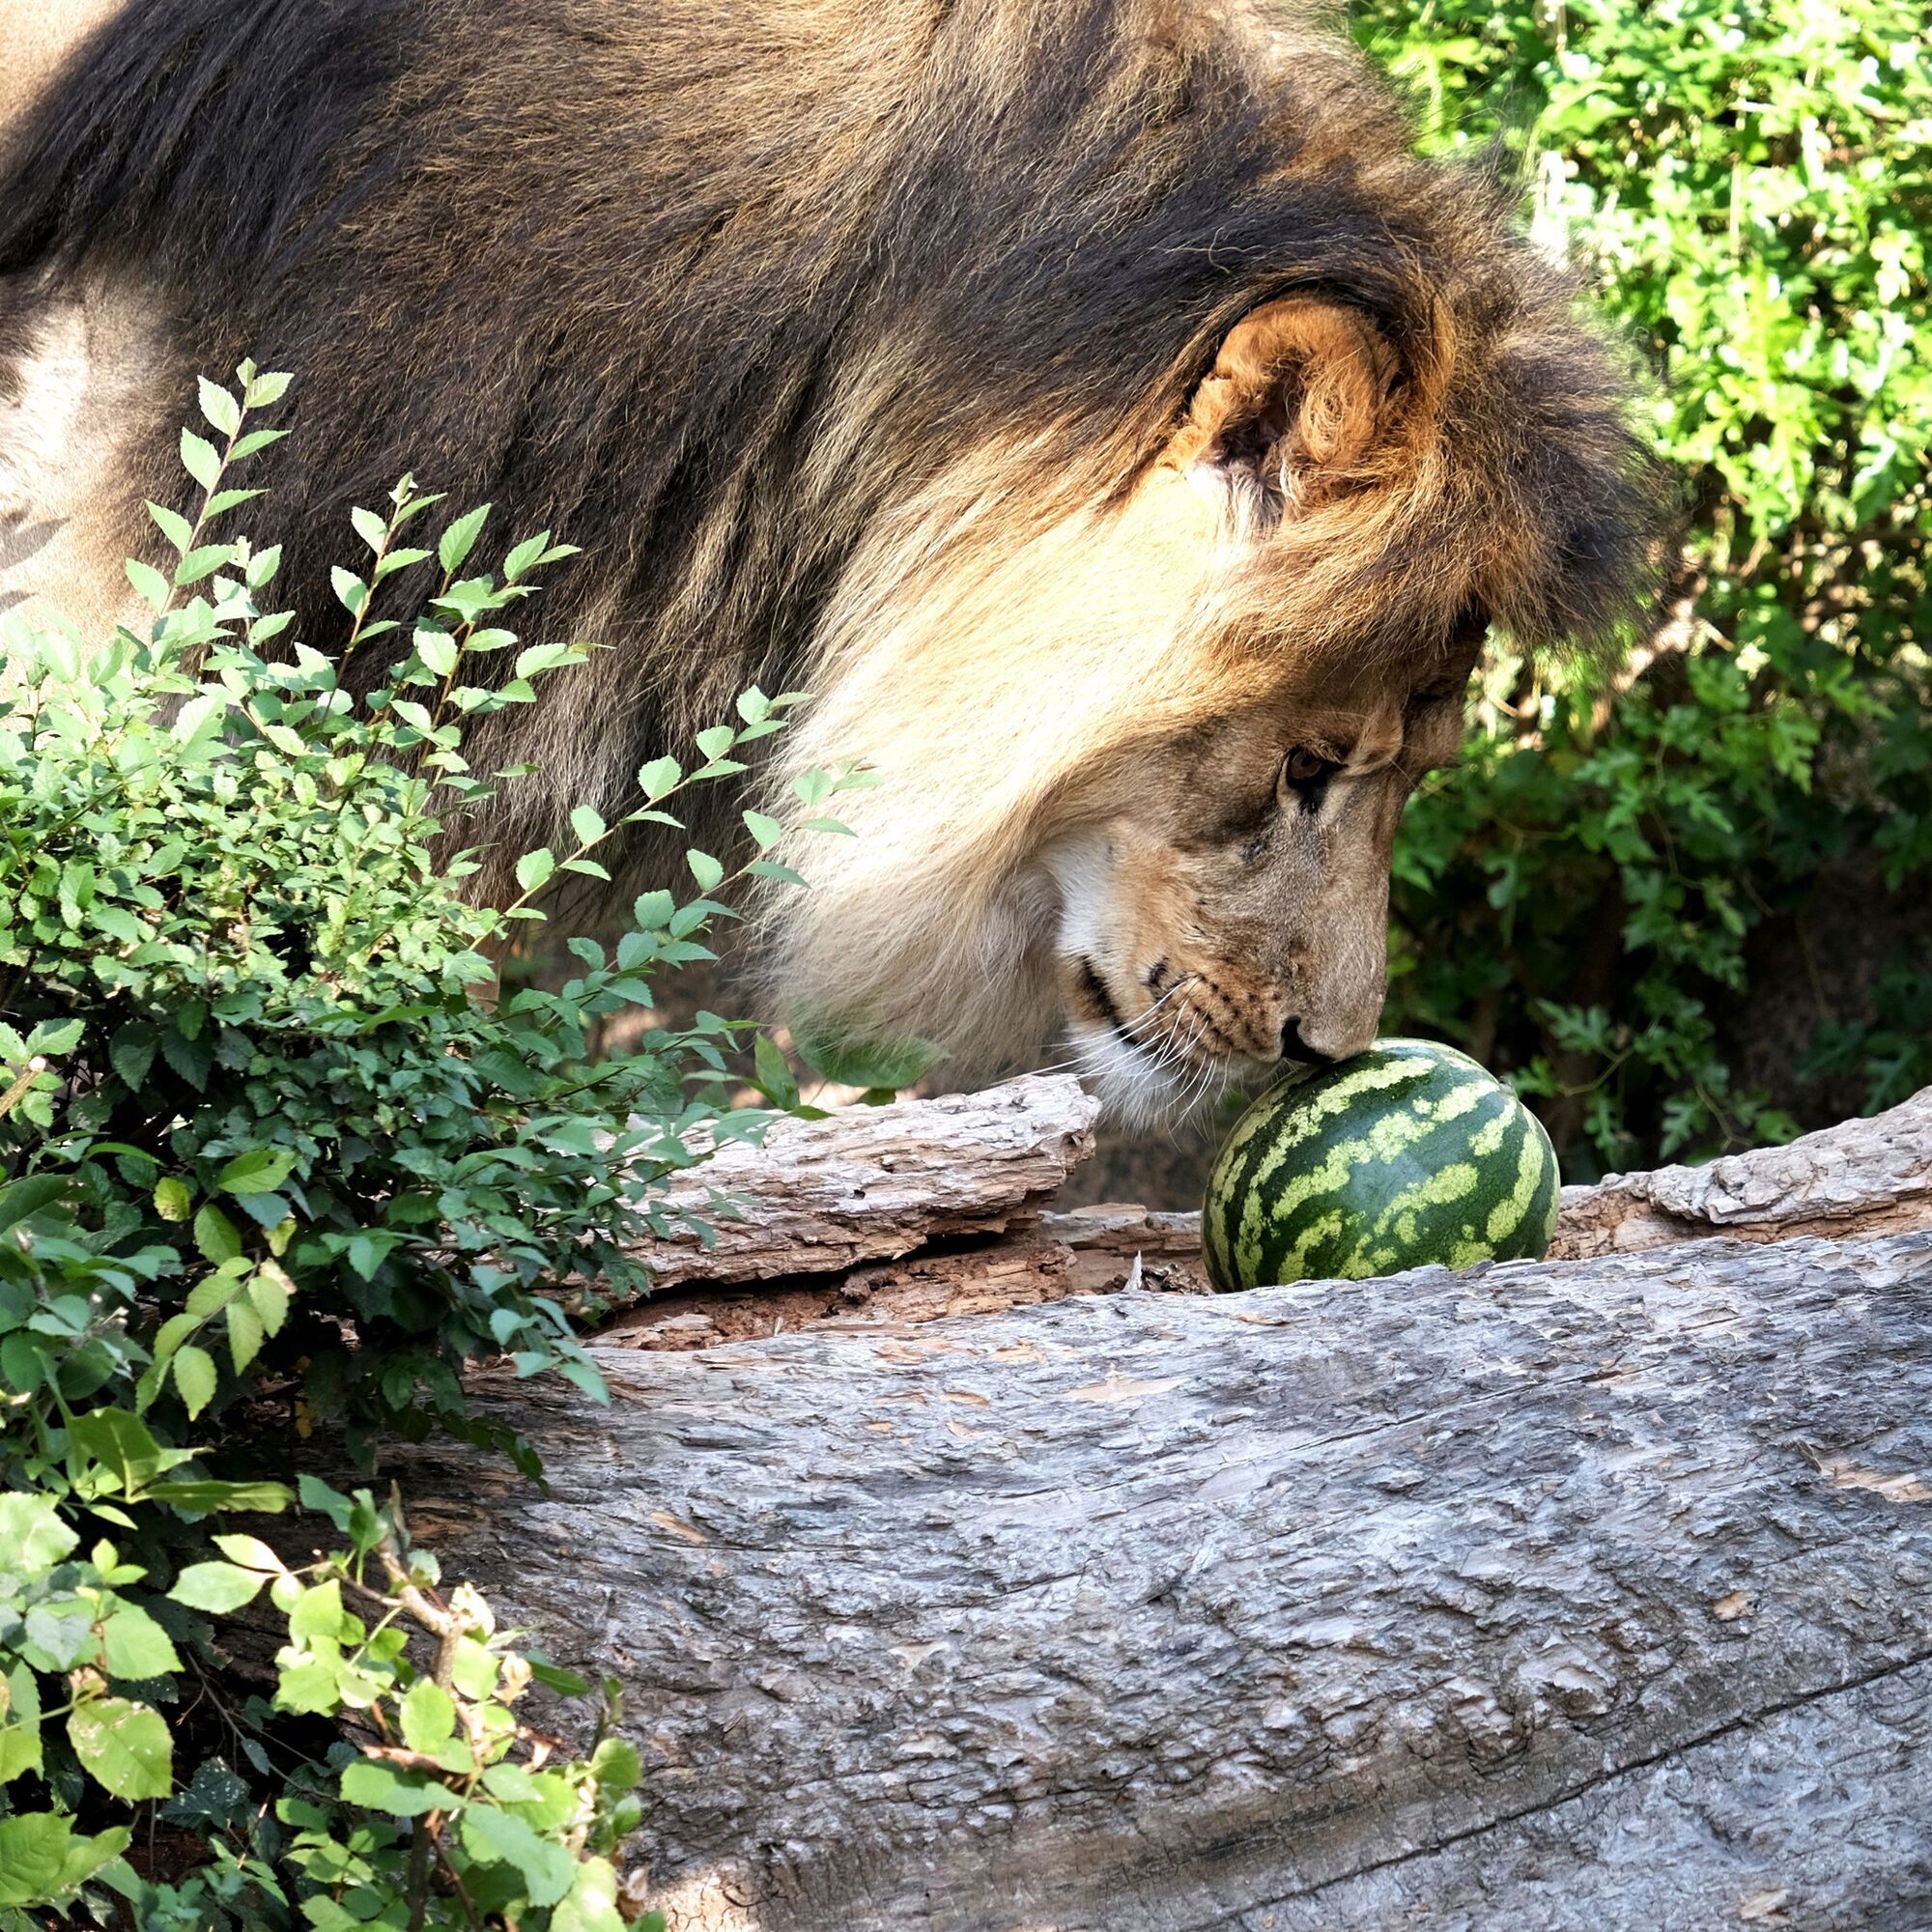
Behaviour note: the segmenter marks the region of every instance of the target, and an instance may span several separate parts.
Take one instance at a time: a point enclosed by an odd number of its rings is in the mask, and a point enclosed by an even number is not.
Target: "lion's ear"
[[[1313,297],[1288,297],[1252,311],[1231,331],[1193,399],[1173,452],[1175,459],[1202,488],[1224,495],[1231,522],[1241,534],[1262,534],[1331,497],[1377,440],[1398,367],[1393,351],[1365,316],[1336,302]]]

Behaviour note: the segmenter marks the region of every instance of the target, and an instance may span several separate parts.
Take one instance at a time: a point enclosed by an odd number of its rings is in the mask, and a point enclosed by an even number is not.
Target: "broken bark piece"
[[[1677,1166],[1609,1178],[1596,1186],[1564,1188],[1552,1259],[1583,1258],[1615,1252],[1636,1252],[1721,1235],[1751,1241],[1782,1240],[1812,1234],[1844,1240],[1932,1226],[1932,1088],[1879,1115],[1848,1121],[1783,1145],[1757,1149],[1694,1167]]]
[[[725,1176],[750,1211],[746,1223],[720,1223],[720,1248],[706,1256],[694,1239],[664,1248],[661,1279],[687,1292],[662,1294],[617,1318],[605,1332],[625,1348],[697,1348],[831,1322],[925,1321],[1073,1295],[1119,1293],[1140,1264],[1139,1286],[1189,1293],[1211,1293],[1200,1251],[1200,1214],[1118,1204],[1042,1212],[1048,1190],[1091,1147],[1092,1103],[1069,1105],[1070,1081],[1031,1078],[983,1094],[848,1111],[820,1122],[785,1122],[766,1150],[733,1149],[697,1174]],[[1884,1114],[1694,1168],[1671,1167],[1564,1190],[1551,1261],[1642,1251],[1723,1234],[1756,1242],[1825,1234],[1847,1239],[1932,1226],[1932,1089]],[[896,1146],[895,1120],[914,1127],[908,1150]],[[693,1179],[680,1197],[696,1206],[703,1194]],[[960,1149],[957,1169],[948,1169],[947,1149]],[[894,1161],[872,1174],[867,1161]]]
[[[1157,1213],[1140,1207],[1110,1207],[1017,1217],[1003,1235],[938,1243],[893,1260],[863,1264],[838,1276],[802,1276],[746,1286],[699,1283],[660,1294],[620,1314],[599,1330],[599,1340],[625,1349],[685,1350],[774,1336],[822,1324],[869,1325],[987,1314],[1078,1294],[1112,1293],[1125,1288],[1139,1264],[1138,1288],[1187,1293],[1212,1293],[1199,1252],[1198,1215]]]
[[[847,1108],[817,1122],[780,1120],[759,1146],[729,1144],[666,1190],[666,1208],[705,1217],[716,1234],[709,1249],[693,1234],[645,1244],[635,1251],[663,1289],[696,1283],[745,1283],[800,1275],[842,1272],[865,1262],[898,1257],[936,1239],[1005,1230],[1027,1206],[1048,1196],[1092,1151],[1098,1105],[1071,1076],[1028,1076],[983,1092]],[[728,1220],[709,1208],[717,1193],[737,1201],[742,1214]]]

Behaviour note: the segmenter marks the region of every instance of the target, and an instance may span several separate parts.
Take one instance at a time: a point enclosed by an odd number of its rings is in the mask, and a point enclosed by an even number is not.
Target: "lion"
[[[104,612],[126,601],[118,560],[145,542],[139,499],[170,491],[176,399],[244,355],[298,373],[289,440],[264,463],[309,640],[341,636],[327,585],[347,515],[412,469],[519,534],[546,526],[583,551],[545,594],[548,630],[607,645],[489,750],[539,762],[547,798],[483,829],[504,853],[539,840],[557,806],[621,807],[641,759],[721,715],[749,684],[815,694],[778,772],[861,760],[882,780],[846,812],[858,838],[813,848],[812,886],[767,910],[774,984],[823,1023],[881,1036],[928,1035],[983,1069],[1037,1061],[1060,1031],[1119,1115],[1156,1118],[1225,1083],[1352,1055],[1373,1039],[1383,999],[1387,873],[1404,799],[1458,744],[1463,690],[1492,626],[1523,650],[1587,645],[1612,635],[1648,594],[1665,493],[1630,424],[1631,357],[1579,315],[1572,284],[1520,240],[1501,164],[1419,160],[1400,105],[1347,42],[1299,11],[1159,0],[874,0],[728,10],[709,0],[108,0],[104,17],[11,116],[0,180],[0,593]]]

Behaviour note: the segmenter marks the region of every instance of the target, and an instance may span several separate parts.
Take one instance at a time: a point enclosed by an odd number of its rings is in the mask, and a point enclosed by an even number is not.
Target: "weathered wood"
[[[758,1253],[757,1287],[730,1293],[737,1248],[704,1260],[693,1242],[668,1256],[666,1279],[696,1292],[657,1297],[613,1323],[627,1347],[687,1349],[783,1332],[826,1321],[926,1321],[1121,1289],[1139,1264],[1142,1284],[1189,1293],[1210,1293],[1200,1248],[1200,1215],[1112,1203],[1063,1214],[1004,1206],[980,1223],[981,1236],[933,1251],[913,1241],[923,1189],[942,1190],[951,1117],[914,1114],[924,1102],[867,1112],[866,1148],[891,1147],[897,1115],[916,1122],[920,1165],[894,1175],[888,1191],[866,1193],[852,1175],[858,1156],[837,1141],[850,1116],[787,1126],[772,1160],[750,1149],[736,1153],[733,1186],[752,1217],[731,1236]],[[1654,1249],[1720,1234],[1759,1242],[1823,1234],[1842,1240],[1932,1227],[1932,1089],[1887,1113],[1695,1168],[1678,1167],[1611,1178],[1597,1186],[1565,1188],[1551,1260]],[[1077,1160],[1092,1143],[1060,1138],[1065,1083],[1023,1079],[981,1098],[1019,1096],[1043,1144],[1031,1174],[1050,1173],[1059,1149]],[[838,1175],[838,1232],[826,1241],[817,1206],[796,1212],[789,1194],[797,1175]],[[985,1122],[969,1111],[960,1117],[969,1186],[984,1179],[979,1151]],[[842,1269],[841,1258],[878,1214],[867,1254],[891,1256],[890,1264]],[[835,1151],[822,1162],[799,1158],[822,1137]],[[817,1245],[785,1245],[794,1227]],[[958,1235],[972,1225],[962,1214],[944,1229]],[[819,1275],[771,1288],[774,1277]]]
[[[939,1324],[837,1328],[673,1355],[598,1348],[614,1402],[599,1411],[563,1387],[485,1379],[488,1402],[538,1439],[554,1488],[544,1497],[451,1447],[409,1451],[400,1470],[419,1531],[563,1659],[621,1674],[647,1768],[644,1850],[678,1927],[1276,1928],[1276,1932],[1530,1927],[1671,1932],[1746,1922],[1903,1931],[1931,1917],[1932,1234],[1848,1244],[1708,1239],[1655,1253],[1203,1297],[1122,1292]]]
[[[704,1282],[739,1283],[810,1273],[841,1272],[866,1262],[901,1256],[936,1238],[1002,1231],[1029,1205],[1051,1193],[1092,1150],[1098,1105],[1070,1075],[1030,1076],[980,1093],[846,1108],[816,1122],[781,1120],[758,1146],[728,1144],[665,1192],[664,1204],[671,1212],[702,1214],[716,1232],[712,1246],[683,1235],[637,1250],[662,1289]],[[719,1194],[739,1204],[741,1215],[730,1219],[709,1211]]]
[[[1718,1235],[1765,1242],[1813,1234],[1847,1240],[1932,1226],[1932,1088],[1875,1117],[1849,1121],[1781,1146],[1759,1149],[1694,1167],[1675,1166],[1607,1179],[1598,1186],[1565,1188],[1553,1258],[1573,1258],[1653,1249]]]
[[[1132,1278],[1141,1286],[1192,1293],[1212,1293],[1200,1253],[1199,1214],[1162,1213],[1136,1207],[1096,1207],[1065,1213],[1015,1213],[1004,1233],[926,1248],[838,1274],[803,1275],[748,1286],[703,1283],[658,1295],[618,1315],[599,1331],[604,1342],[627,1348],[685,1350],[771,1336],[823,1323],[874,1325],[985,1314],[1071,1295],[1116,1293]]]

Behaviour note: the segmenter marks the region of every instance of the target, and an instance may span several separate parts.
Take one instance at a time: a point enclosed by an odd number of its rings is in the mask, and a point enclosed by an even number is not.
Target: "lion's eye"
[[[1278,788],[1284,799],[1291,794],[1303,799],[1339,768],[1334,761],[1304,746],[1297,746],[1287,753],[1280,771]]]

